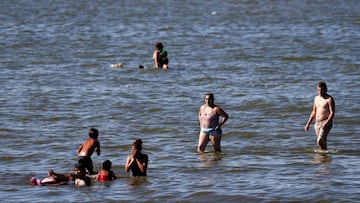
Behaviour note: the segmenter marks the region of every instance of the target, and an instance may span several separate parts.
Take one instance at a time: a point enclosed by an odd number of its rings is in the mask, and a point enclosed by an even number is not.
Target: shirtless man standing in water
[[[335,112],[335,102],[332,96],[327,93],[327,87],[325,82],[319,82],[317,86],[317,91],[319,95],[315,96],[314,101],[313,109],[309,118],[304,128],[305,131],[308,131],[309,127],[315,117],[316,121],[314,127],[317,138],[317,142],[319,149],[323,150],[327,150],[327,136],[330,131],[332,127],[332,123]]]
[[[200,130],[198,148],[198,152],[204,152],[208,142],[211,141],[215,151],[221,151],[220,144],[222,133],[221,126],[226,122],[228,118],[228,114],[217,105],[214,104],[214,96],[211,92],[205,95],[205,104],[200,107],[198,117],[200,125]],[[219,124],[219,119],[220,115],[222,118]]]

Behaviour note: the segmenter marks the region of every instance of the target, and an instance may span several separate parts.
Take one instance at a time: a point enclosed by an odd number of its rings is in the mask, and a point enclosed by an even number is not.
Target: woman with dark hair
[[[153,57],[155,68],[160,68],[165,70],[169,68],[168,66],[169,60],[167,56],[167,52],[163,46],[164,45],[160,42],[156,42],[158,43],[155,43],[155,50],[153,54]]]
[[[132,145],[132,153],[129,155],[128,155],[125,167],[125,171],[128,172],[131,170],[132,172],[132,176],[145,176],[147,175],[146,171],[148,166],[148,156],[145,154],[141,153],[142,147],[142,140],[138,138],[138,139],[135,140]]]

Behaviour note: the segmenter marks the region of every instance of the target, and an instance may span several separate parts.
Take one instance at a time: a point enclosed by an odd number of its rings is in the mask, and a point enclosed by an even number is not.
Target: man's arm
[[[313,108],[309,118],[304,128],[305,131],[308,131],[309,129],[309,127],[316,115],[316,104],[315,106],[316,100],[316,96],[314,99]]]
[[[217,127],[216,128],[216,129],[220,128],[223,124],[226,124],[224,123],[228,120],[229,116],[228,115],[224,110],[217,106],[215,110],[217,114],[221,116],[222,117],[221,121]]]
[[[155,67],[155,68],[159,68],[158,65],[157,56],[159,52],[160,51],[155,50],[153,54],[153,59]]]
[[[324,129],[329,123],[331,123],[335,114],[335,102],[333,98],[333,97],[330,96],[330,98],[328,102],[329,108],[329,115],[326,121],[323,126]]]
[[[202,105],[199,109],[198,116],[198,118],[200,126],[201,126],[201,119]]]

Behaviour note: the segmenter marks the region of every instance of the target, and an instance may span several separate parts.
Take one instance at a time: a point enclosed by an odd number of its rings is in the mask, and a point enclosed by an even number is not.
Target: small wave
[[[288,57],[282,57],[281,59],[285,61],[310,61],[325,60],[329,60],[328,58],[324,58],[309,56],[305,56],[299,57],[292,56]]]

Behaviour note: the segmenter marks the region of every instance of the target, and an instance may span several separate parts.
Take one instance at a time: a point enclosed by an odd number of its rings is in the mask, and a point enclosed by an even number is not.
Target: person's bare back
[[[100,155],[100,146],[99,141],[92,138],[89,138],[79,147],[78,152],[78,156],[89,157],[91,157],[94,151],[97,150],[97,155]]]

